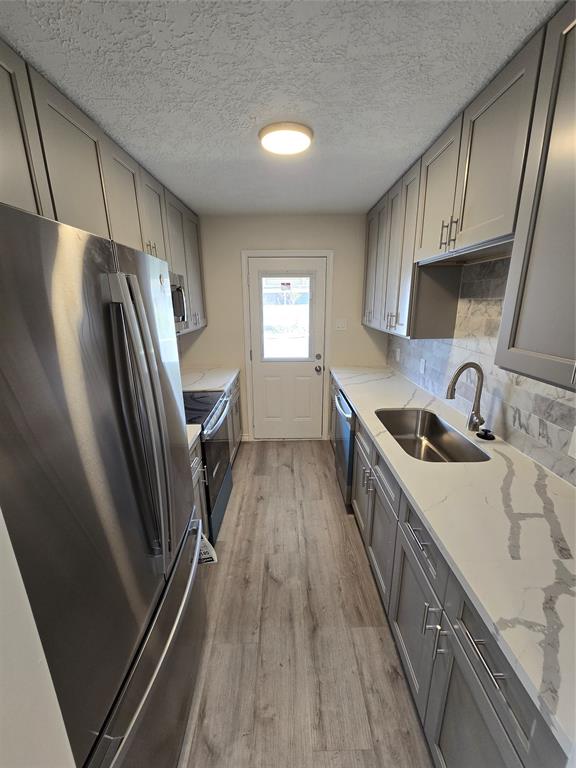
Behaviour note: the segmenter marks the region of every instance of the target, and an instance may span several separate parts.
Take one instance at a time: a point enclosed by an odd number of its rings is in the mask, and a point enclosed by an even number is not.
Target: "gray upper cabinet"
[[[190,314],[190,324],[191,330],[197,330],[207,325],[203,285],[203,274],[201,260],[199,231],[197,217],[186,208],[184,215],[184,241],[188,286],[188,299]]]
[[[106,136],[102,135],[100,143],[104,181],[110,221],[111,236],[117,242],[141,251],[143,245],[141,227],[141,220],[138,195],[139,166],[130,156]]]
[[[439,768],[487,768],[522,768],[522,764],[470,663],[462,649],[447,618],[443,616],[438,640],[434,653],[434,665],[425,720],[425,731],[435,765]]]
[[[374,210],[368,217],[367,222],[366,255],[365,268],[364,297],[364,301],[363,324],[373,327],[378,325],[378,319],[375,315],[374,310],[378,239],[378,211]]]
[[[184,240],[184,215],[186,210],[184,205],[173,195],[167,190],[165,190],[165,204],[167,227],[169,254],[169,262],[171,271],[184,277],[185,285],[187,282],[186,254]]]
[[[523,171],[544,33],[541,29],[464,111],[454,216],[449,233],[449,250],[458,250],[494,240],[509,238],[514,234],[519,194]]]
[[[99,143],[101,132],[91,120],[34,70],[30,70],[31,80],[54,206],[56,220],[104,237],[110,236],[102,173]]]
[[[24,61],[10,48],[0,41],[0,202],[8,204],[36,214],[53,217],[53,210],[30,89]]]
[[[421,164],[417,234],[414,259],[418,261],[437,256],[446,252],[448,248],[449,232],[453,214],[462,122],[462,115],[459,115],[422,157]]]
[[[384,301],[380,323],[381,329],[388,330],[392,325],[397,309],[399,284],[401,264],[401,257],[403,233],[403,207],[402,180],[400,180],[387,192],[388,205],[387,228],[385,242],[385,249],[387,265],[387,277],[386,284],[383,288]]]
[[[410,335],[410,316],[412,309],[411,301],[414,270],[414,254],[417,219],[421,163],[419,159],[403,177],[401,181],[401,203],[399,207],[401,222],[400,246],[394,255],[394,262],[390,257],[389,275],[386,299],[386,327],[389,332],[404,336]]]
[[[576,134],[575,71],[576,5],[568,2],[548,24],[523,186],[495,362],[504,368],[571,390],[576,390],[576,326],[575,322],[576,240],[575,218],[576,202]]]
[[[164,198],[164,188],[158,181],[143,169],[140,169],[140,182],[143,246],[145,251],[162,259],[168,261],[166,213]]]

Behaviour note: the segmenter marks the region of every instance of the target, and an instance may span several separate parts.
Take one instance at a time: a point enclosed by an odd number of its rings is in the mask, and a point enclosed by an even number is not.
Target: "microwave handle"
[[[187,300],[186,294],[184,288],[180,285],[179,284],[178,289],[182,295],[183,305],[183,313],[182,322],[186,323],[188,319]]]

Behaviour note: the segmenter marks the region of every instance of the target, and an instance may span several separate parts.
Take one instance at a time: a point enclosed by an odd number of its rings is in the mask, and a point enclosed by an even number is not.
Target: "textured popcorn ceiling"
[[[330,212],[367,210],[528,36],[560,3],[551,1],[509,0],[368,2],[364,0],[193,2],[21,2],[0,2],[0,35],[96,120],[137,159],[198,212]],[[274,120],[296,120],[309,124],[316,133],[315,143],[306,156],[288,159],[265,155],[257,141],[258,128]]]

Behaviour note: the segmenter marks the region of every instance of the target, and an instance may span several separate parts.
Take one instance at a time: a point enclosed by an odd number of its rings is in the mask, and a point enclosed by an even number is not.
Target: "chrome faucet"
[[[483,370],[480,365],[474,362],[466,362],[458,367],[452,376],[447,387],[446,399],[455,399],[455,391],[457,382],[463,372],[469,368],[474,369],[477,374],[477,381],[475,394],[472,409],[469,416],[467,426],[470,431],[476,432],[485,421],[480,412],[481,397],[484,378]]]

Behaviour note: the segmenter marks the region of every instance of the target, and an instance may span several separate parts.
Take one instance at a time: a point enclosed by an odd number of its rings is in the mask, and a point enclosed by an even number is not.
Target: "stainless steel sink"
[[[375,412],[380,421],[408,454],[422,461],[437,462],[480,462],[489,460],[490,456],[483,451],[433,412],[422,409],[380,409]]]

